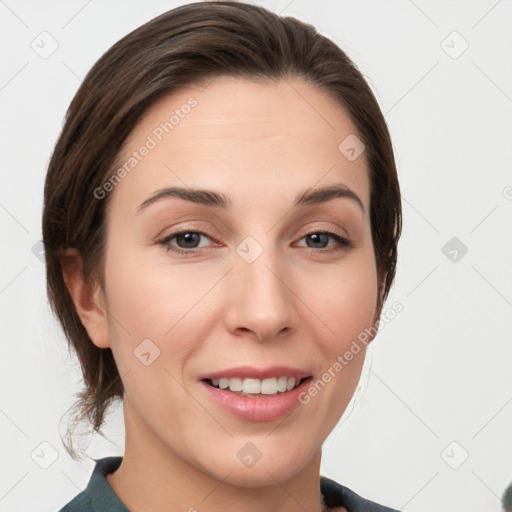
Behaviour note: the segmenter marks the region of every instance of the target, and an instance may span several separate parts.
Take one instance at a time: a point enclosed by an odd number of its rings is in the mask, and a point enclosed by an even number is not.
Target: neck
[[[210,512],[220,510],[224,512],[268,512],[268,510],[278,510],[282,512],[321,512],[325,510],[320,490],[320,449],[298,473],[284,481],[279,480],[266,471],[268,477],[263,484],[243,486],[232,483],[230,477],[235,476],[235,469],[227,468],[220,477],[212,474],[204,469],[185,460],[168,446],[164,444],[143,424],[130,411],[125,401],[125,428],[126,432],[125,451],[122,463],[116,471],[107,476],[107,480],[111,487],[128,509],[136,511],[154,512],[164,510],[171,512]],[[136,436],[130,435],[136,431]]]

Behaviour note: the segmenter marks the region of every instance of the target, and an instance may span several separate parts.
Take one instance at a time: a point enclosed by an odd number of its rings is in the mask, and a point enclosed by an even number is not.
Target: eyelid
[[[313,233],[326,233],[335,234],[341,238],[350,239],[350,236],[347,231],[337,226],[335,227],[324,227],[320,226],[316,223],[309,223],[307,228],[303,228],[305,229],[300,232],[305,231],[300,237],[306,236]],[[311,224],[315,224],[312,227]]]

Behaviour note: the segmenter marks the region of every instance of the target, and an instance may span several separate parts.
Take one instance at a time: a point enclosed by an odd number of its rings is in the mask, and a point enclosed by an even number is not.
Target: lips
[[[271,421],[277,419],[290,412],[300,405],[298,396],[303,388],[307,387],[308,383],[312,378],[310,373],[301,369],[284,366],[276,366],[263,369],[246,366],[229,369],[201,376],[200,381],[202,388],[214,403],[224,410],[239,418],[251,421]]]
[[[198,378],[201,380],[209,379],[232,378],[250,378],[262,380],[268,378],[284,376],[289,377],[294,377],[298,380],[305,378],[311,375],[311,373],[302,369],[285,366],[274,366],[266,368],[259,368],[248,366],[240,366],[203,375]]]

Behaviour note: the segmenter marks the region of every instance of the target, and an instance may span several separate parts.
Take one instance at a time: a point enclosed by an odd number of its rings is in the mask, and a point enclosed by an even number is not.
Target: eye
[[[194,253],[196,249],[202,248],[205,246],[200,246],[201,236],[212,240],[205,232],[187,230],[173,233],[158,242],[166,247],[167,251],[171,250],[181,254]],[[178,247],[171,244],[174,239]]]
[[[301,238],[301,240],[305,239],[311,242],[311,244],[307,244],[307,247],[313,249],[318,249],[322,252],[327,252],[339,250],[351,247],[352,243],[348,239],[341,236],[336,233],[320,231],[321,232],[313,232],[308,234]],[[329,242],[329,238],[335,241],[334,247],[328,248],[326,246]]]

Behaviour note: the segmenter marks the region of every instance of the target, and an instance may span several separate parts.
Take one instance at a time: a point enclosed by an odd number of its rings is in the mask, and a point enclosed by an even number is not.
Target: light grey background
[[[369,80],[388,122],[394,144],[403,198],[404,229],[400,245],[397,277],[386,307],[398,300],[404,308],[379,334],[370,348],[361,386],[342,421],[325,443],[322,472],[368,498],[405,511],[500,511],[499,498],[512,477],[512,155],[512,3],[506,0],[450,1],[325,1],[287,0],[256,3],[311,23],[345,50]],[[3,50],[0,73],[1,157],[0,218],[2,241],[0,268],[1,338],[0,435],[0,511],[56,511],[86,486],[94,465],[90,459],[77,464],[66,454],[59,437],[60,421],[80,387],[81,372],[49,310],[45,293],[45,271],[38,252],[45,171],[68,105],[85,74],[104,51],[125,34],[160,13],[185,2],[83,1],[48,2],[0,0],[0,36]],[[92,458],[123,454],[122,408],[114,409],[106,433],[111,442],[94,435],[87,451]]]

